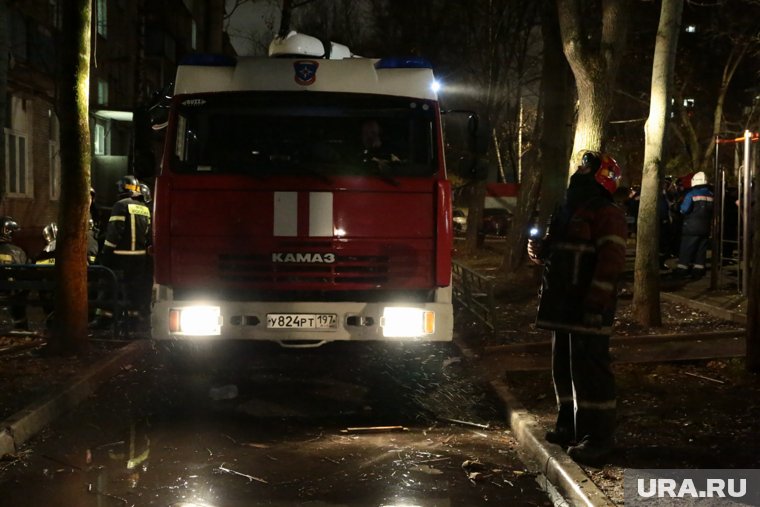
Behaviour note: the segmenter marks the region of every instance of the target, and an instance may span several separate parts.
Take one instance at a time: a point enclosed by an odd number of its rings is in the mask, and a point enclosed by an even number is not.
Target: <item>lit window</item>
[[[93,131],[93,155],[110,155],[110,130],[108,121],[104,121],[96,118]]]
[[[60,196],[61,174],[61,165],[59,135],[59,125],[57,116],[49,110],[50,123],[49,142],[49,166],[50,196],[51,200],[57,200]]]
[[[49,0],[49,18],[52,25],[57,28],[61,28],[61,23],[60,14],[58,6],[58,0]]]
[[[28,184],[29,177],[27,163],[27,139],[26,134],[8,129],[4,129],[5,136],[6,160],[6,166],[8,170],[6,174],[6,184],[7,194],[10,196],[20,197],[31,196],[31,192]]]
[[[691,98],[685,98],[683,101],[683,107],[688,108],[693,108],[695,105],[695,99]]]
[[[687,25],[685,28],[685,32],[688,33],[696,33],[697,30],[695,25]]]
[[[60,189],[61,167],[59,143],[51,140],[49,143],[49,154],[50,176],[50,196],[51,200],[58,200],[60,195]]]
[[[3,128],[5,148],[5,165],[7,169],[5,174],[6,194],[13,197],[33,197],[32,181],[28,164],[28,124],[26,100],[11,96],[10,104],[10,128]]]
[[[109,86],[107,80],[99,79],[97,83],[97,101],[99,105],[107,105],[109,100]]]
[[[96,4],[97,12],[97,33],[101,36],[105,38],[107,37],[107,0],[97,0],[97,6]]]

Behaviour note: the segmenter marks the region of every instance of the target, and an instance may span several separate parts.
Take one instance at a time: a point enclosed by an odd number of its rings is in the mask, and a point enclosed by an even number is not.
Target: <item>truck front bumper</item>
[[[170,297],[154,297],[151,321],[153,338],[157,340],[210,340],[253,340],[286,342],[378,341],[452,341],[453,313],[449,288],[444,288],[439,296],[440,302],[421,303],[393,302],[262,302],[174,300]],[[160,290],[156,294],[170,295],[172,291]]]

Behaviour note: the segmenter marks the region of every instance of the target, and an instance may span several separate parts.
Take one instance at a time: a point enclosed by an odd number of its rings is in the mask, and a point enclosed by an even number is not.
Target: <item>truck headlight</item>
[[[424,310],[419,308],[399,307],[385,307],[380,323],[383,330],[383,337],[420,337],[426,335],[433,334],[435,330],[435,312]]]
[[[221,334],[222,319],[220,306],[208,306],[200,305],[179,308],[174,308],[169,310],[169,329],[170,333],[194,336],[217,336]]]

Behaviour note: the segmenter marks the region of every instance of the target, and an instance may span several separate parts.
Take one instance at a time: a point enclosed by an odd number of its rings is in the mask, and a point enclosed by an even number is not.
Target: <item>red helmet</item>
[[[619,186],[622,173],[622,169],[614,159],[609,154],[600,154],[600,160],[601,162],[599,168],[595,173],[595,180],[611,194],[615,192]]]

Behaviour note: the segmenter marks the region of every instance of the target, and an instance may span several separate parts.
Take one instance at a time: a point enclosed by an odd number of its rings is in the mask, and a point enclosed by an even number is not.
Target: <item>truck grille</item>
[[[388,282],[391,271],[391,264],[388,256],[376,255],[349,255],[337,256],[334,263],[311,263],[275,262],[267,255],[243,254],[223,254],[218,257],[218,267],[221,279],[231,282],[253,282],[263,284],[277,283],[342,285],[351,284],[367,284],[376,285]],[[411,272],[410,259],[394,259],[394,271],[400,267],[401,271]]]

